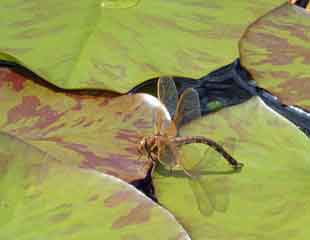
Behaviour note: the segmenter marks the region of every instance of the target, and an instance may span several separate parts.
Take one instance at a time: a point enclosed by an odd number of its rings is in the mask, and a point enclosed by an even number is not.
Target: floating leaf
[[[310,59],[310,49],[309,45],[310,37],[310,14],[305,12],[302,8],[287,4],[283,5],[273,10],[255,22],[248,28],[240,43],[240,53],[242,65],[248,69],[260,87],[267,89],[280,98],[283,103],[300,106],[309,110],[310,108],[310,73],[309,69]]]
[[[139,2],[141,0],[103,0],[101,3],[101,7],[108,8],[128,8],[136,6]]]
[[[66,165],[54,158],[47,152],[42,151],[27,143],[23,142],[12,136],[0,132],[0,239],[23,239],[27,240],[34,239],[64,240],[75,239],[118,239],[123,240],[128,239],[189,239],[185,231],[168,211],[162,208],[140,193],[136,189],[117,178],[90,170],[86,170]]]
[[[26,66],[45,79],[62,88],[98,88],[122,92],[126,92],[138,84],[148,79],[164,75],[177,75],[197,78],[215,69],[232,61],[237,55],[237,43],[243,31],[249,23],[282,1],[259,0],[255,1],[241,0],[237,1],[225,0],[220,1],[208,0],[187,1],[143,0],[128,0],[124,1],[114,0],[90,0],[62,1],[58,0],[50,2],[39,0],[22,1],[16,0],[2,0],[0,11],[1,19],[0,26],[2,30],[0,45],[1,58],[6,60],[15,59],[19,63]]]
[[[77,93],[65,92],[42,85],[38,80],[33,80],[6,69],[0,69],[0,131],[13,135],[63,161],[87,169],[95,169],[118,177],[128,182],[144,178],[152,163],[145,158],[138,158],[137,145],[143,136],[153,132],[152,122],[153,110],[166,111],[155,97],[144,94],[140,94],[129,96],[122,96],[113,98],[106,93],[95,92],[98,96],[94,96],[91,92]]]
[[[310,219],[310,173],[309,139],[291,123],[270,109],[258,98],[254,98],[244,104],[222,110],[207,117],[194,121],[182,129],[182,134],[206,136],[219,142],[233,142],[237,144],[232,154],[235,158],[245,165],[239,173],[222,173],[220,168],[218,174],[204,174],[212,182],[216,181],[221,188],[215,188],[213,183],[207,194],[214,194],[215,203],[222,204],[222,211],[216,211],[208,217],[201,214],[194,195],[186,176],[175,172],[170,173],[161,168],[154,177],[155,188],[159,202],[173,213],[189,233],[193,240],[204,239],[224,240],[255,239],[309,239],[310,231],[307,226]],[[192,158],[199,157],[200,151],[193,152]],[[232,147],[224,144],[229,153]],[[218,202],[215,197],[219,197]]]

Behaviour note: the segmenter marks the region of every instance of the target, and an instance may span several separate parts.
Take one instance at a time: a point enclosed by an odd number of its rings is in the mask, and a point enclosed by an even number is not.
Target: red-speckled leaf
[[[138,84],[148,79],[164,75],[179,75],[197,78],[221,66],[229,63],[238,56],[237,43],[248,24],[284,0],[240,0],[236,1],[228,0],[217,1],[213,0],[138,0],[77,0],[71,1],[55,0],[51,1],[33,0],[24,1],[16,0],[1,0],[0,13],[1,17],[0,26],[2,32],[0,44],[0,59],[15,61],[24,65],[32,70],[42,77],[58,86],[65,88],[99,88],[122,92],[126,92]]]
[[[12,136],[5,134],[0,129],[0,239],[15,239],[32,240],[37,239],[60,240],[69,240],[86,239],[99,240],[106,239],[113,240],[154,239],[189,240],[188,236],[184,230],[170,213],[150,200],[130,185],[114,177],[93,171],[70,166],[63,163],[66,159],[66,154],[60,162],[47,152],[41,150]]]
[[[242,65],[248,69],[259,86],[268,90],[280,98],[282,102],[292,105],[296,105],[310,110],[310,72],[309,68],[310,60],[310,14],[303,9],[286,3],[281,6],[273,10],[252,24],[247,30],[240,43],[240,53]]]
[[[96,92],[98,96],[93,96],[88,93],[66,93],[44,86],[37,81],[32,80],[6,69],[0,69],[0,130],[17,137],[59,159],[85,169],[95,169],[118,177],[128,182],[144,178],[151,164],[145,157],[139,158],[137,146],[142,136],[153,133],[152,119],[154,110],[166,112],[163,116],[170,117],[156,98],[145,94],[140,94],[128,96],[113,97]]]

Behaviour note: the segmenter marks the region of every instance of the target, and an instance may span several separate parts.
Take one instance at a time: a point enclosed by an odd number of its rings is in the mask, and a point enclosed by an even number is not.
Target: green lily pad
[[[310,174],[309,139],[291,123],[270,109],[259,98],[254,98],[243,104],[228,108],[193,122],[183,128],[181,132],[185,135],[201,135],[220,142],[224,141],[224,146],[236,159],[245,164],[241,172],[227,173],[220,168],[210,173],[205,173],[204,177],[208,179],[210,188],[206,185],[205,201],[203,207],[207,208],[210,203],[207,199],[212,199],[219,206],[217,211],[212,212],[208,215],[202,215],[191,187],[191,183],[185,175],[175,171],[168,172],[160,168],[154,178],[156,192],[160,203],[174,214],[191,236],[193,240],[203,239],[230,240],[245,239],[249,240],[260,239],[271,239],[275,240],[290,239],[307,240],[310,236],[310,231],[307,226],[310,219]],[[190,157],[200,159],[200,146],[197,151],[192,151]],[[195,148],[195,145],[188,145],[187,148]]]
[[[282,1],[261,0],[253,2],[246,0],[235,1],[227,0],[220,1],[206,0],[188,1],[190,0],[176,1],[127,0],[119,5],[120,1],[110,0],[48,1],[34,0],[21,2],[17,0],[2,0],[0,11],[2,18],[0,25],[3,32],[0,43],[0,59],[9,60],[14,60],[32,70],[43,78],[60,87],[69,89],[78,88],[98,88],[122,92],[126,92],[138,84],[148,79],[162,75],[176,75],[196,78],[232,61],[238,55],[237,42],[247,25],[261,15]]]
[[[0,239],[9,239],[31,240],[36,239],[62,240],[85,239],[117,239],[121,240],[138,239],[189,239],[188,235],[171,214],[166,210],[154,203],[131,186],[117,178],[93,171],[69,166],[51,156],[48,152],[44,152],[12,136],[0,132],[0,227]]]
[[[302,8],[286,3],[270,12],[251,25],[247,30],[240,43],[240,53],[242,65],[248,69],[259,86],[268,90],[280,98],[282,102],[291,105],[296,105],[310,110],[310,73],[309,69],[310,57],[310,50],[309,43],[310,37],[309,33],[310,25],[310,14],[305,12]]]
[[[140,157],[137,148],[142,136],[153,133],[153,110],[167,111],[156,98],[145,94],[140,94],[129,96],[112,97],[110,93],[100,92],[65,92],[46,86],[46,83],[40,83],[38,79],[34,80],[6,69],[0,69],[0,131],[10,134],[48,153],[58,159],[62,159],[66,163],[88,169],[95,169],[120,178],[128,182],[138,180],[145,177],[151,165],[151,161]]]

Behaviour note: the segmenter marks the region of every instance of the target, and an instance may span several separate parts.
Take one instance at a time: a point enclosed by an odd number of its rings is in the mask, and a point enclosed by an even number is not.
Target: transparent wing
[[[204,215],[205,216],[211,216],[215,209],[212,202],[209,200],[211,200],[205,190],[197,179],[195,179],[189,178],[189,183],[191,187],[195,197],[200,213]]]
[[[191,174],[193,176],[197,177],[207,175],[216,175],[218,174],[225,175],[236,172],[236,169],[230,164],[227,161],[223,156],[212,148],[208,146],[200,144],[194,144],[197,145],[195,146],[200,145],[201,150],[199,151],[203,152],[202,156],[201,157],[197,163],[195,161],[195,165],[192,168],[188,170]],[[224,142],[219,142],[219,146],[220,144],[229,154],[233,155],[233,152],[236,146],[235,142],[233,140],[229,139]],[[191,147],[194,148],[193,144]]]
[[[230,186],[229,179],[229,175],[235,172],[233,168],[223,159],[221,155],[208,146],[204,153],[198,158],[197,162],[193,157],[197,156],[199,152],[203,152],[203,146],[195,146],[202,144],[197,144],[194,146],[188,146],[192,149],[189,149],[185,152],[192,152],[190,158],[189,154],[183,154],[182,161],[182,165],[185,169],[190,177],[189,178],[189,182],[195,196],[198,207],[200,211],[203,215],[208,216],[212,214],[215,210],[220,212],[224,212],[227,210],[229,203]],[[192,154],[194,150],[196,154]]]
[[[172,169],[177,163],[177,158],[178,158],[176,146],[170,142],[169,138],[163,137],[158,137],[157,139],[158,155],[158,159],[164,166],[170,168],[168,169]]]
[[[176,136],[177,132],[176,128],[173,122],[170,119],[169,120],[165,114],[162,110],[163,109],[155,109],[153,112],[153,123],[155,134],[156,135],[161,134],[159,135],[163,135],[172,136],[170,137]]]
[[[178,98],[178,94],[177,89],[175,85],[174,81],[172,77],[163,76],[158,79],[157,86],[157,94],[159,99],[165,106],[170,114],[171,118],[173,116],[176,110],[177,102]]]
[[[199,96],[198,92],[192,88],[187,88],[182,94],[179,99],[173,121],[175,124],[177,129],[179,129],[182,125],[187,123],[193,120],[201,117],[201,112]]]

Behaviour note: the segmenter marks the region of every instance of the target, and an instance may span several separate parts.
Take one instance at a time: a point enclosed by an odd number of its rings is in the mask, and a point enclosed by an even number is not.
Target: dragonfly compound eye
[[[147,143],[146,138],[143,138],[140,142],[138,148],[139,153],[143,154],[147,149]]]

